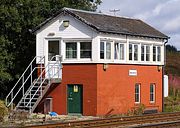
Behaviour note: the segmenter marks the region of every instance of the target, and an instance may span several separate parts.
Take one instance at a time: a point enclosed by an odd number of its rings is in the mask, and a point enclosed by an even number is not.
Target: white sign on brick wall
[[[137,76],[137,70],[129,70],[129,76]]]

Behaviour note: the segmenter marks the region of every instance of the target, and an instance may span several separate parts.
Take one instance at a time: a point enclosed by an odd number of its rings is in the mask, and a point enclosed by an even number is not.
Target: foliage
[[[180,113],[180,89],[175,89],[177,88],[170,87],[169,92],[169,96],[165,98],[164,105],[164,112],[178,112],[179,111]]]
[[[4,90],[2,89],[7,87],[2,84],[8,81],[8,80],[12,80],[12,77],[10,73],[11,70],[13,65],[12,61],[13,59],[12,54],[11,54],[9,50],[8,52],[8,47],[10,47],[11,43],[2,36],[0,36],[0,61],[1,59],[0,64],[0,83],[1,87],[0,85],[0,90]]]
[[[4,101],[0,100],[0,122],[2,122],[3,121],[5,116],[8,114],[8,110],[6,106],[5,105]]]
[[[131,109],[129,109],[127,114],[128,116],[137,115],[142,115],[145,109],[146,108],[144,104],[140,104],[136,107]]]
[[[169,52],[177,52],[177,48],[175,46],[171,45],[166,45],[166,51]]]
[[[166,73],[167,74],[171,74],[175,75],[180,76],[180,65],[179,67],[180,63],[180,52],[167,52],[166,57],[165,74]]]
[[[58,12],[61,8],[66,7],[95,11],[97,7],[101,2],[101,0],[93,0],[95,1],[89,0],[1,0],[0,3],[0,61],[0,93],[8,92],[7,90],[12,88],[14,83],[35,55],[35,36],[28,30],[32,29],[46,19]],[[9,87],[7,88],[4,87]]]

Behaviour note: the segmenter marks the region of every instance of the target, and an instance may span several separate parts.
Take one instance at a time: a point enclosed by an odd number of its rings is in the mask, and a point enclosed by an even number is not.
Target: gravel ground
[[[76,115],[63,115],[51,116],[48,114],[44,115],[46,114],[34,113],[30,115],[29,114],[27,118],[25,118],[17,119],[17,118],[13,120],[9,120],[7,116],[4,122],[0,122],[0,128],[3,127],[7,128],[15,126],[20,126],[22,127],[27,125],[31,125],[36,124],[34,125],[40,124],[60,122],[79,121],[77,120],[91,120],[101,118],[99,117],[88,116]]]

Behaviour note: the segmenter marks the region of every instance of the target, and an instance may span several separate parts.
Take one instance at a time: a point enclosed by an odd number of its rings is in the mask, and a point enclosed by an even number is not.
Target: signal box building
[[[61,57],[62,70],[60,74],[61,78],[60,82],[53,82],[40,100],[34,109],[34,112],[44,112],[53,111],[59,114],[70,114],[95,115],[117,114],[126,113],[142,104],[149,110],[154,109],[161,113],[163,106],[163,68],[165,57],[165,43],[167,43],[168,37],[154,28],[140,20],[122,17],[107,15],[100,13],[71,9],[67,8],[63,8],[59,13],[46,20],[35,29],[36,39],[36,56],[44,56],[45,61],[41,61],[37,57],[36,62],[38,66],[42,65],[46,66],[50,61],[55,62],[57,58],[51,59],[52,56],[60,55]],[[53,77],[57,76],[50,73]]]

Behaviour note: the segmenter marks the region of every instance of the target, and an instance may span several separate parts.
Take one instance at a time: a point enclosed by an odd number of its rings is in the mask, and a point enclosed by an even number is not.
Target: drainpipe
[[[162,71],[162,112],[164,112],[164,71],[165,73],[164,69],[166,65],[166,44],[168,43],[168,39],[166,39],[166,41],[164,43],[164,63]]]

